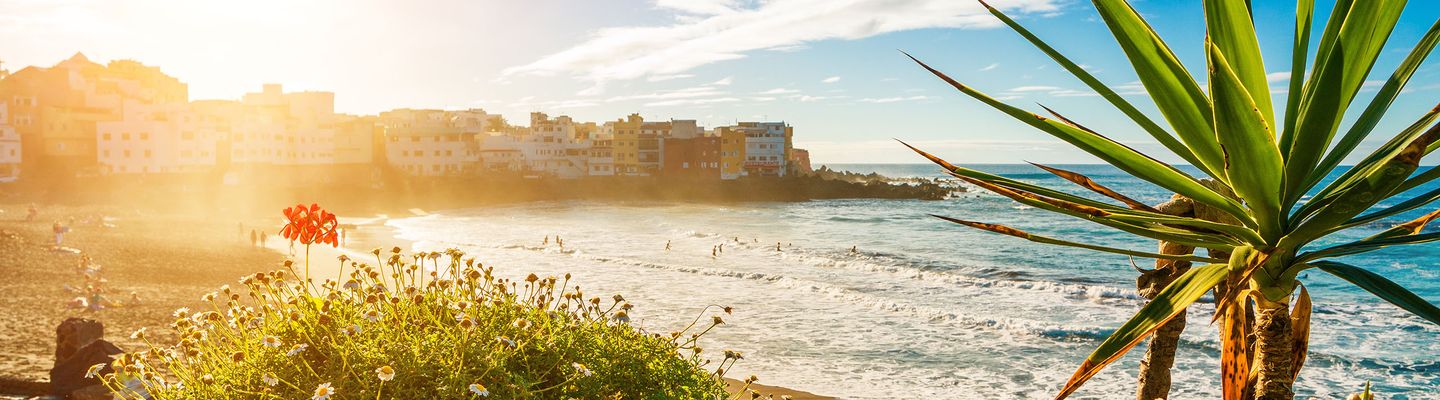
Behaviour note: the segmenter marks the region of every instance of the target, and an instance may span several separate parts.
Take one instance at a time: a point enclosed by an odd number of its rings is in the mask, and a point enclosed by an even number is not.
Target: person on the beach
[[[259,235],[260,237],[260,246],[262,247],[266,247],[267,243],[268,236],[265,232],[261,231]]]
[[[26,221],[29,222],[33,222],[37,218],[38,214],[38,207],[33,203],[29,205]]]
[[[252,229],[250,232],[250,245],[253,247],[257,246],[258,242],[258,236],[256,231]]]
[[[340,243],[342,246],[346,244],[347,230],[342,228],[340,231]]]
[[[544,239],[542,242],[542,246],[550,244],[549,243],[549,237],[547,234],[544,238]]]
[[[55,246],[57,247],[61,246],[64,238],[64,234],[68,230],[57,221],[53,224],[52,228],[54,235],[55,242]]]
[[[667,251],[671,250],[671,241],[669,240],[667,240],[667,242],[665,246],[665,250]]]
[[[712,246],[712,258],[715,257],[717,257],[717,252],[716,247]]]
[[[777,252],[782,251],[781,249],[782,247],[780,242],[777,242],[776,247],[777,248],[775,248]]]
[[[722,243],[718,245],[719,254],[720,253],[724,254],[723,253],[724,243]]]

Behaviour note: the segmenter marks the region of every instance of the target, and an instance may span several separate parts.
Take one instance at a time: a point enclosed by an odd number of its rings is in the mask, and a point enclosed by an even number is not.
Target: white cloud
[[[759,92],[758,94],[765,95],[786,94],[797,93],[800,91],[795,89],[779,88],[774,88],[776,89],[771,89],[763,92]]]
[[[1060,90],[1061,88],[1053,86],[1040,86],[1022,86],[1016,87],[1006,90],[1006,92],[1013,92],[1017,93],[1030,92],[1047,92],[1051,91]]]
[[[875,103],[890,103],[908,101],[916,101],[929,99],[932,97],[920,95],[921,96],[898,97],[876,98],[865,98],[859,99],[860,102]]]
[[[642,106],[649,107],[673,106],[688,105],[701,105],[719,103],[739,102],[741,99],[733,97],[722,97],[720,98],[694,99],[681,99],[647,103]]]
[[[668,81],[669,80],[689,78],[696,76],[692,74],[673,74],[671,75],[653,75],[647,78],[647,81],[652,82]]]
[[[1287,71],[1283,72],[1274,72],[1266,74],[1266,78],[1268,82],[1286,81],[1291,77],[1291,72]]]
[[[827,84],[839,82],[842,78],[838,76],[831,76],[820,81]]]
[[[733,77],[725,77],[710,84],[713,85],[719,85],[724,86],[731,85],[733,82]]]
[[[816,96],[802,95],[796,98],[798,101],[805,102],[813,102],[827,99],[830,97],[822,96]]]
[[[593,33],[589,40],[526,64],[505,69],[505,75],[573,75],[592,81],[625,80],[658,75],[675,75],[709,63],[745,58],[749,52],[768,49],[783,49],[823,40],[856,40],[884,33],[927,28],[988,28],[998,26],[998,21],[977,2],[946,0],[852,0],[840,7],[830,0],[774,0],[751,2],[728,0],[657,0],[657,6],[677,10],[695,17],[678,19],[672,24],[661,26],[629,26],[606,28]],[[1059,11],[1058,0],[996,0],[994,6],[1012,12],[1045,14]]]
[[[661,100],[684,99],[710,97],[717,97],[727,93],[710,86],[695,87],[670,90],[666,90],[643,94],[615,96],[605,99],[605,102],[613,102],[639,100]]]
[[[999,63],[993,63],[979,69],[978,71],[984,72],[985,71],[990,71],[995,69],[999,67]]]
[[[701,15],[715,15],[728,14],[736,12],[735,6],[737,2],[734,0],[656,0],[655,2],[657,7],[671,9],[690,14]]]

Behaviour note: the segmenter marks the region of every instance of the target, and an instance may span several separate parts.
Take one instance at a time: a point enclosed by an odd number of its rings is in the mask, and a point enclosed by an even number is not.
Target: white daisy
[[[319,385],[315,390],[312,396],[311,400],[327,400],[336,393],[335,389],[331,387],[331,383],[327,382]]]
[[[473,383],[468,386],[469,391],[478,396],[484,397],[488,397],[490,393],[487,388],[483,385],[478,383]]]

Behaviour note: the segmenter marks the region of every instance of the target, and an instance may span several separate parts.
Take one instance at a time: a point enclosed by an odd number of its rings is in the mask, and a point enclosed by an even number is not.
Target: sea
[[[718,358],[727,348],[744,354],[730,377],[758,376],[759,382],[848,399],[1049,399],[1096,346],[1144,303],[1135,292],[1135,263],[1150,267],[1154,261],[1039,244],[955,225],[929,214],[1002,224],[1053,237],[1136,250],[1153,250],[1157,243],[1084,221],[1030,208],[972,188],[949,199],[932,201],[856,199],[797,202],[709,203],[564,201],[438,211],[424,216],[390,220],[387,224],[421,250],[459,248],[506,276],[571,274],[586,293],[608,299],[616,293],[635,305],[633,325],[663,334],[718,313],[726,321],[701,341],[706,353]],[[1368,381],[1386,399],[1440,399],[1440,328],[1321,271],[1311,269],[1299,277],[1314,298],[1310,352],[1297,386],[1298,398],[1336,399],[1361,390]],[[1174,370],[1173,399],[1219,399],[1217,325],[1208,323],[1214,308],[1208,297],[1191,309]],[[1348,257],[1344,261],[1387,276],[1430,301],[1440,304],[1440,245],[1429,244]],[[1072,399],[1132,399],[1142,345],[1092,379]],[[1170,193],[1106,165],[1063,165],[1117,191],[1154,205],[1169,198]],[[1036,184],[1089,195],[1071,184],[1030,165],[973,165],[977,169]],[[831,169],[898,177],[943,177],[941,170],[930,164],[839,164]],[[1326,243],[1349,242],[1424,213],[1427,209],[1340,233]],[[733,306],[733,314],[722,314],[715,306]],[[1436,188],[1434,184],[1412,190],[1411,195]]]

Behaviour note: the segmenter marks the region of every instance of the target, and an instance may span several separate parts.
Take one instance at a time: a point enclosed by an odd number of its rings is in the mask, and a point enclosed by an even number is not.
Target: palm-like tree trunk
[[[1288,299],[1277,302],[1270,301],[1263,296],[1256,296],[1255,323],[1254,327],[1255,341],[1255,364],[1259,369],[1254,388],[1255,400],[1289,400],[1293,398],[1293,383],[1294,345]]]
[[[1179,339],[1186,326],[1186,316],[1181,314],[1164,325],[1152,336],[1140,365],[1136,396],[1137,400],[1167,399],[1171,386],[1171,374]],[[1153,270],[1141,271],[1141,275],[1137,280],[1137,292],[1147,299],[1152,299],[1163,289],[1190,267],[1191,263],[1187,261],[1157,260]],[[1195,206],[1189,199],[1176,195],[1169,201],[1156,206],[1157,210],[1167,214],[1181,216],[1192,216]],[[1194,247],[1176,243],[1161,241],[1159,245],[1159,252],[1163,254],[1189,254],[1194,252]]]

